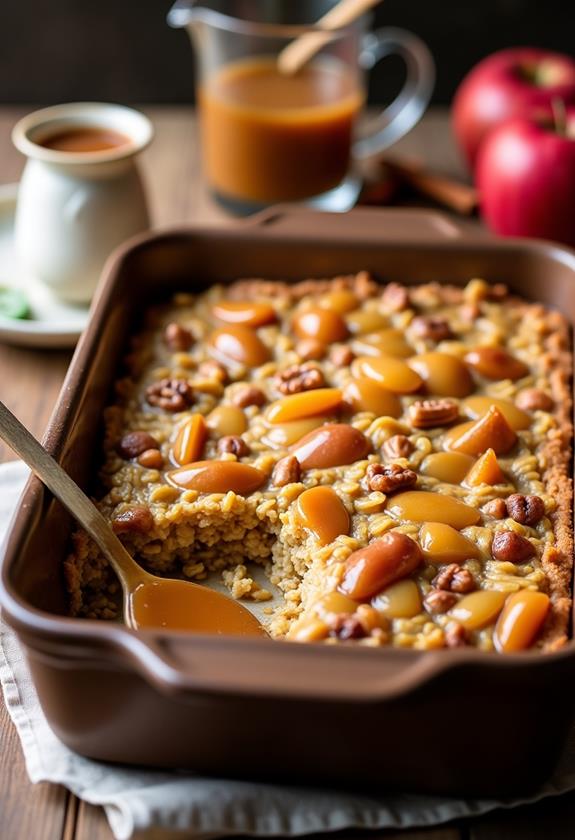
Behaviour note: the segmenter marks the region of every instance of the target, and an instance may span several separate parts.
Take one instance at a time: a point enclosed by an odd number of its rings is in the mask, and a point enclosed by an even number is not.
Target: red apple
[[[571,106],[563,115],[555,109],[555,120],[551,113],[511,119],[489,133],[479,149],[476,167],[476,181],[479,192],[482,215],[490,228],[499,234],[536,237],[555,240],[575,246],[575,107]]]
[[[575,59],[565,55],[541,49],[524,47],[508,49],[495,53],[478,63],[463,80],[455,95],[452,113],[455,135],[473,171],[479,145],[489,130],[508,118],[528,114],[534,109],[549,107],[553,99],[560,99],[566,103],[575,103]]]

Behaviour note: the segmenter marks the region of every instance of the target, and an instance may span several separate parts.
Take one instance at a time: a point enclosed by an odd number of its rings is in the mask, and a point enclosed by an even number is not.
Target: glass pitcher
[[[353,206],[359,194],[360,180],[353,170],[353,160],[381,152],[411,129],[423,114],[432,94],[435,76],[433,59],[423,41],[405,30],[390,27],[369,32],[370,16],[366,14],[352,25],[330,32],[318,53],[294,75],[279,71],[277,59],[283,48],[301,35],[320,31],[313,24],[335,4],[332,0],[225,0],[199,3],[194,0],[178,0],[167,15],[170,26],[187,28],[196,54],[196,82],[204,174],[211,190],[219,202],[234,213],[248,214],[276,202],[303,201],[328,210],[345,210]],[[381,59],[398,53],[406,63],[406,82],[397,97],[362,134],[357,121],[366,99],[366,72]]]

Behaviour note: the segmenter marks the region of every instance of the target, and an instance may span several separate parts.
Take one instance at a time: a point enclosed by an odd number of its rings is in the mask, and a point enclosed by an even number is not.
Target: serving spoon
[[[26,463],[75,518],[96,543],[115,571],[121,583],[124,599],[123,611],[125,623],[132,628],[157,628],[230,635],[267,636],[265,629],[245,607],[228,597],[205,586],[182,580],[163,578],[148,573],[132,558],[97,508],[62,468],[10,411],[4,404],[0,401],[0,436]]]
[[[315,25],[316,31],[307,32],[290,42],[279,54],[277,60],[278,70],[285,75],[293,75],[305,64],[324,46],[331,40],[331,32],[347,26],[383,0],[341,0],[337,4],[318,20]]]

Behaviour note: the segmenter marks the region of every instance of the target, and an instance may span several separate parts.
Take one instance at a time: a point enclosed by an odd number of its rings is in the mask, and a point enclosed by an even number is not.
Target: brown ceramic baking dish
[[[74,750],[96,759],[193,770],[216,775],[344,784],[457,794],[501,796],[536,786],[550,773],[572,717],[571,683],[575,672],[574,642],[557,653],[499,656],[470,649],[430,652],[393,649],[360,649],[156,632],[135,633],[118,624],[68,618],[61,566],[71,528],[70,518],[36,479],[31,480],[11,529],[2,566],[1,602],[5,617],[23,642],[45,714],[57,735]],[[231,229],[186,229],[138,238],[116,253],[106,268],[88,328],[77,349],[44,443],[82,487],[90,488],[96,467],[101,411],[106,404],[130,328],[143,305],[176,289],[201,289],[213,281],[254,276],[277,278],[323,277],[366,269],[384,277],[409,283],[435,280],[463,284],[473,275],[507,283],[516,292],[559,309],[575,324],[575,255],[552,244],[497,240],[462,230],[446,217],[421,211],[358,210],[344,216],[278,208]]]

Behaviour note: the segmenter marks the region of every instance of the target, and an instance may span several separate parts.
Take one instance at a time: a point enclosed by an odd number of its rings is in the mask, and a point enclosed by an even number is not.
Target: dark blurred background
[[[0,102],[41,104],[82,99],[92,99],[146,103],[183,103],[193,101],[193,61],[186,31],[169,29],[165,19],[171,0],[0,0]],[[510,45],[533,45],[574,53],[575,0],[447,0],[385,0],[376,13],[376,25],[397,25],[410,29],[427,41],[439,68],[434,102],[447,104],[465,72],[486,54]],[[370,93],[371,101],[386,101],[402,80],[400,63],[391,58],[374,70]]]

